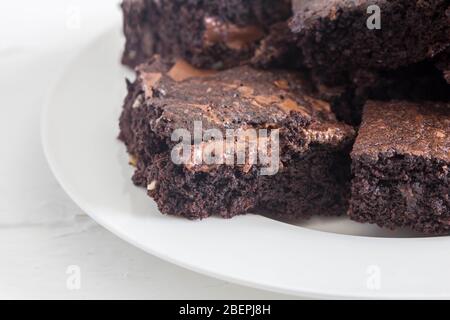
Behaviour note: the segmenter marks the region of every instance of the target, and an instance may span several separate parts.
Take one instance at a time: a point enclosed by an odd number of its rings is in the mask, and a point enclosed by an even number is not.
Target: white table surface
[[[0,298],[5,299],[19,298],[24,299],[189,299],[281,299],[290,297],[240,286],[204,276],[173,265],[145,253],[121,240],[98,225],[81,211],[62,190],[48,168],[40,143],[40,115],[45,98],[51,87],[72,57],[77,54],[92,37],[120,22],[121,17],[116,0],[33,0],[9,1],[1,0],[0,5],[0,179]],[[75,289],[66,283],[72,275],[66,273],[72,265],[80,269],[80,288]]]

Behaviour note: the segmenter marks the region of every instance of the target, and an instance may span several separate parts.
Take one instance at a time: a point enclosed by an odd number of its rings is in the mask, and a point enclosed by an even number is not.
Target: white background
[[[28,0],[16,1],[0,0],[0,201],[0,298],[38,298],[145,299],[276,299],[289,297],[239,286],[203,276],[164,262],[137,249],[119,239],[98,225],[88,217],[67,197],[53,177],[45,161],[40,142],[40,115],[44,101],[51,87],[70,60],[95,36],[114,25],[120,23],[121,18],[117,0]],[[66,284],[68,276],[66,272],[70,265],[79,266],[81,271],[81,286],[79,290],[69,290]]]

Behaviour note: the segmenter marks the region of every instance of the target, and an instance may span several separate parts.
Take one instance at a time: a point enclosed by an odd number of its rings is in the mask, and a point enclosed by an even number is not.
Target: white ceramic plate
[[[96,39],[75,59],[59,82],[49,99],[42,120],[42,136],[45,152],[52,170],[64,189],[80,207],[102,225],[125,240],[150,253],[187,268],[226,280],[255,287],[308,297],[409,298],[450,298],[450,237],[421,238],[403,231],[394,233],[371,226],[356,224],[344,218],[319,218],[293,225],[254,215],[249,215],[227,220],[212,218],[197,222],[161,215],[153,201],[145,195],[145,191],[134,187],[130,179],[132,172],[124,146],[116,140],[120,110],[125,93],[125,76],[132,78],[132,74],[118,63],[123,41],[119,31],[114,30]]]

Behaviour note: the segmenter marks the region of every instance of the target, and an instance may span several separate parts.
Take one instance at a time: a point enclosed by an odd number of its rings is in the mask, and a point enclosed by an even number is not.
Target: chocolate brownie
[[[422,61],[436,56],[450,46],[450,18],[449,0],[298,0],[293,0],[294,16],[290,24],[292,30],[298,37],[298,44],[303,50],[303,62],[310,67],[328,84],[341,83],[346,76],[354,70],[381,69],[393,69]],[[373,28],[372,18],[376,11],[369,11],[375,4],[380,10],[381,25],[379,29]]]
[[[353,176],[352,185],[352,195],[349,214],[352,219],[360,222],[373,223],[393,229],[399,227],[409,227],[417,231],[429,234],[449,233],[450,229],[450,103],[414,103],[401,101],[381,102],[370,101],[365,106],[362,124],[351,155]]]
[[[328,103],[308,95],[309,89],[299,73],[279,70],[265,71],[243,66],[219,72],[197,70],[181,59],[171,68],[157,60],[152,63],[139,66],[136,82],[127,84],[129,91],[120,120],[120,139],[124,141],[136,167],[133,183],[147,188],[149,194],[157,202],[160,212],[195,219],[216,215],[228,218],[236,215],[248,213],[270,213],[290,217],[308,217],[314,214],[338,215],[346,211],[349,194],[350,162],[349,153],[355,132],[351,127],[336,121]],[[179,155],[179,141],[171,136],[178,129],[185,129],[189,146],[184,162],[173,161],[173,155]],[[251,142],[262,148],[266,145],[266,155],[273,156],[272,168],[277,168],[263,174],[263,169],[269,167],[258,154],[258,161],[250,161],[256,150],[250,147]],[[208,162],[195,160],[195,156],[207,150],[214,149],[213,155],[228,161]],[[215,140],[194,138],[199,121],[202,127],[197,131],[204,135],[213,128],[223,135]],[[227,148],[215,148],[223,145],[224,141],[230,141],[235,150],[244,150],[246,156],[236,163],[238,158]],[[242,133],[254,129],[258,134],[241,141]],[[277,134],[280,140],[273,139]]]
[[[338,119],[353,125],[359,125],[361,120],[362,110],[366,101],[371,100],[380,100],[384,101],[395,100],[406,100],[415,102],[428,101],[450,101],[450,86],[442,75],[442,71],[435,67],[435,63],[431,61],[424,61],[419,63],[399,68],[396,70],[385,70],[376,72],[372,72],[367,70],[360,70],[353,75],[352,82],[344,85],[336,86],[327,86],[319,80],[315,79],[316,86],[320,97],[330,102],[335,113]]]
[[[122,60],[124,64],[133,67],[144,62],[155,54],[160,54],[165,58],[180,57],[198,67],[219,69],[238,65],[241,61],[248,61],[252,56],[258,42],[269,33],[270,26],[277,22],[288,20],[291,15],[291,0],[250,0],[246,1],[236,0],[124,0],[122,4],[126,45]]]

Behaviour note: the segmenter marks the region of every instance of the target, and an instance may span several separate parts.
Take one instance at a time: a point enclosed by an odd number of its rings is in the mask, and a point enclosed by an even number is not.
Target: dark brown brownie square
[[[136,167],[133,179],[136,184],[147,188],[149,195],[155,199],[162,213],[183,216],[193,219],[217,215],[229,217],[250,212],[257,213],[268,213],[285,217],[308,217],[314,214],[338,215],[346,211],[349,197],[350,167],[349,153],[354,136],[354,129],[336,121],[328,103],[310,96],[308,85],[298,73],[279,70],[263,71],[244,66],[220,72],[203,71],[194,68],[183,61],[179,61],[171,68],[158,61],[139,67],[137,79],[134,83],[129,83],[129,92],[120,121],[120,139],[124,141]],[[276,129],[279,135],[277,171],[270,175],[261,175],[262,162],[252,163],[246,159],[243,163],[233,163],[210,164],[189,162],[176,164],[171,154],[178,143],[171,138],[174,131],[181,128],[193,133],[196,121],[202,123],[202,133],[209,129],[215,129],[224,134],[229,130],[270,130],[270,136]],[[222,140],[201,142],[202,148]],[[275,145],[270,142],[269,153],[273,155]],[[255,139],[260,144],[261,135]]]
[[[352,219],[360,222],[376,224],[393,229],[399,227],[409,227],[417,231],[429,234],[449,233],[450,229],[450,103],[413,103],[401,101],[381,102],[370,101],[365,106],[362,124],[351,155],[353,176],[352,185],[352,195],[349,214]]]
[[[291,28],[298,36],[298,44],[302,49],[304,63],[315,70],[328,84],[342,82],[345,75],[359,69],[390,70],[433,58],[450,46],[450,4],[448,0],[426,0],[422,1],[408,0],[293,0],[294,17],[290,24]],[[368,27],[369,18],[378,12],[367,10],[371,6],[379,7],[380,29]]]
[[[124,0],[122,4],[126,42],[125,50],[122,60],[124,64],[133,67],[145,62],[156,54],[160,54],[166,59],[181,57],[197,67],[220,69],[238,65],[242,62],[250,60],[258,44],[270,31],[270,26],[278,22],[285,21],[291,16],[291,5],[290,0],[248,0],[244,1],[236,0]]]

